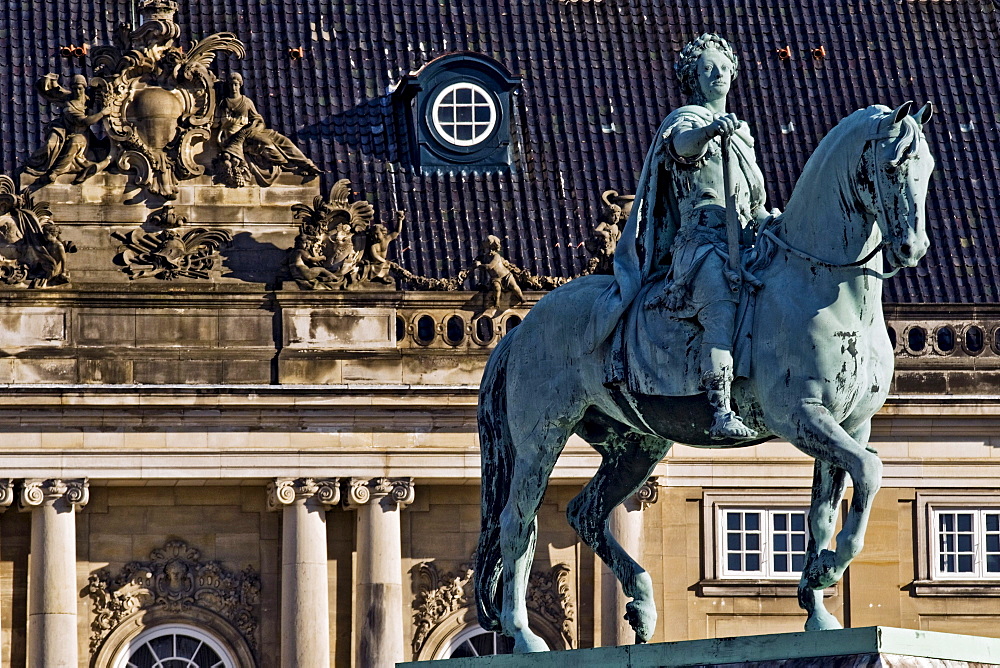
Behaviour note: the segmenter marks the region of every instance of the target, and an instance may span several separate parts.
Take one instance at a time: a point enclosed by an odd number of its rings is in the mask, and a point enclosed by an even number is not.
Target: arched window
[[[113,664],[113,668],[237,668],[237,664],[232,655],[219,640],[206,633],[191,626],[175,624],[157,626],[147,629],[131,640],[124,646]]]
[[[477,625],[472,625],[457,634],[444,645],[436,658],[440,659],[472,657],[513,654],[513,639],[498,633],[485,631]]]

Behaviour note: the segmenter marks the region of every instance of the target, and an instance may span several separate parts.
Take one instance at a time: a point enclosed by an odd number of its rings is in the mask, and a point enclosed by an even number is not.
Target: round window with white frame
[[[486,631],[477,625],[473,625],[463,630],[450,639],[435,658],[441,659],[475,657],[513,654],[514,643],[513,639],[498,633]]]
[[[461,82],[448,85],[439,92],[431,107],[431,118],[435,131],[447,142],[456,146],[467,147],[475,146],[488,138],[498,123],[498,110],[492,94],[480,85],[468,82]]]
[[[126,643],[112,664],[112,668],[237,668],[237,664],[230,651],[216,638],[196,628],[186,625],[170,624],[157,626],[147,629]]]

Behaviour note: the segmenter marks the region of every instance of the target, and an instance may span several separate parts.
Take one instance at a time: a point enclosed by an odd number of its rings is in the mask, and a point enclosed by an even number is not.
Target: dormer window
[[[520,79],[510,74],[502,64],[482,54],[465,52],[446,55],[433,60],[418,71],[406,76],[397,89],[397,94],[406,113],[412,141],[412,162],[426,170],[453,169],[487,171],[507,168],[511,165],[510,146],[510,128],[512,93],[520,85]]]

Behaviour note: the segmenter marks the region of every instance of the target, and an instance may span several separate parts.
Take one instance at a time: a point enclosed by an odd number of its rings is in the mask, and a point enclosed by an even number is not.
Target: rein
[[[832,269],[844,269],[860,267],[866,264],[885,248],[887,244],[884,240],[880,242],[867,254],[859,260],[847,263],[831,263],[820,259],[799,249],[793,247],[779,237],[770,229],[763,229],[760,234],[766,236],[784,250],[816,266]],[[874,179],[875,184],[877,204],[880,214],[886,219],[879,177],[876,175]],[[897,267],[889,272],[874,272],[878,278],[884,280],[894,277],[902,268]],[[891,138],[888,136],[871,137],[869,144],[873,152],[877,141],[881,139]]]

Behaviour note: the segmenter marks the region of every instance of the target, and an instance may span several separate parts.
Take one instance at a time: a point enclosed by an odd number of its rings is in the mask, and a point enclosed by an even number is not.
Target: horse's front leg
[[[838,582],[851,562],[861,551],[872,503],[881,483],[882,465],[877,455],[864,446],[870,428],[868,422],[853,435],[846,432],[818,400],[805,400],[774,431],[827,467],[819,467],[817,479],[820,488],[814,491],[810,530],[817,531],[815,553],[808,555],[799,590],[799,602],[809,613],[806,629],[840,628],[833,616],[826,612],[822,602],[822,590]],[[853,484],[853,496],[842,530],[838,533],[835,550],[823,549],[822,540],[828,544],[836,516],[837,501],[831,499],[835,495],[839,498],[844,481],[837,482],[837,469],[848,472]],[[806,590],[814,590],[811,596]]]

